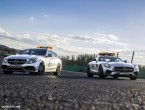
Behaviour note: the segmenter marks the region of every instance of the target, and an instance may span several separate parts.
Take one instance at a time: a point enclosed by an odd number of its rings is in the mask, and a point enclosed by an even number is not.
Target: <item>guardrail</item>
[[[117,56],[123,59],[123,60],[127,60],[128,62],[133,63],[139,65],[145,65],[145,50],[141,50],[139,51],[127,51],[121,52],[117,52]]]

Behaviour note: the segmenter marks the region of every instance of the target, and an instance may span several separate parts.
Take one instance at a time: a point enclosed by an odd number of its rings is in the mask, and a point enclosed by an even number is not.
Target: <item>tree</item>
[[[74,55],[70,56],[62,56],[61,59],[64,67],[65,66],[75,66],[73,65],[82,66],[87,66],[90,61],[96,57],[96,55],[94,54],[82,54],[80,55],[79,55],[75,57]]]

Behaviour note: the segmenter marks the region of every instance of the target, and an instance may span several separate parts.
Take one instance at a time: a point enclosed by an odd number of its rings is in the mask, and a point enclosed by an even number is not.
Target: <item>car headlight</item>
[[[105,63],[104,66],[108,68],[111,68],[111,65],[107,63]]]
[[[139,71],[139,67],[136,65],[134,65],[134,71]]]
[[[29,59],[27,62],[27,64],[30,64],[35,63],[39,60],[37,59]]]
[[[8,58],[6,56],[3,60],[4,63],[8,63]]]

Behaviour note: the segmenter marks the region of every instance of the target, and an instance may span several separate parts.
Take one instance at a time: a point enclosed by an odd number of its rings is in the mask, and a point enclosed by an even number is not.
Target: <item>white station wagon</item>
[[[31,74],[42,74],[46,72],[53,72],[54,75],[59,75],[62,68],[62,63],[60,59],[57,54],[53,51],[51,46],[38,46],[37,48],[27,49],[21,52],[20,54],[8,56],[9,57],[5,57],[2,63],[2,71],[6,74],[10,74],[14,72],[29,72]]]
[[[98,54],[100,55],[92,61],[90,62],[89,63],[87,69],[87,73],[88,77],[93,77],[93,75],[99,75],[100,78],[104,78],[108,76],[112,76],[113,78],[124,77],[128,77],[132,80],[136,80],[138,76],[139,72],[139,67],[137,65],[130,63],[128,63],[122,60],[121,58],[113,56],[116,54],[113,53],[103,52]]]

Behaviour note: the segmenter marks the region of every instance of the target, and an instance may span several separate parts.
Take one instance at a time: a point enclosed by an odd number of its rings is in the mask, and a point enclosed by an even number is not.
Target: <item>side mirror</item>
[[[96,61],[96,59],[91,60],[94,61]]]
[[[49,54],[45,57],[52,57],[52,54]]]
[[[91,61],[96,61],[96,63],[99,62],[95,59],[94,59]]]
[[[20,53],[16,53],[16,55],[20,55]]]
[[[127,60],[124,60],[125,63],[127,63]]]

